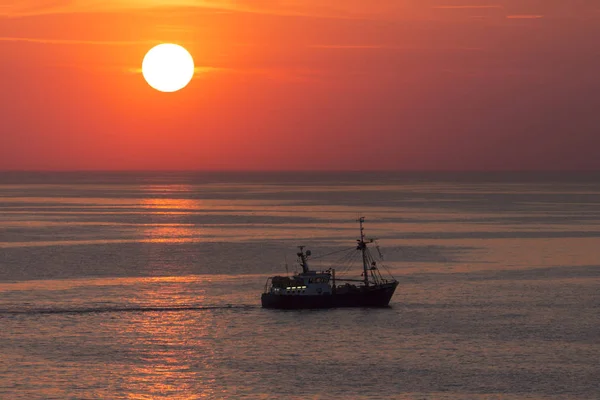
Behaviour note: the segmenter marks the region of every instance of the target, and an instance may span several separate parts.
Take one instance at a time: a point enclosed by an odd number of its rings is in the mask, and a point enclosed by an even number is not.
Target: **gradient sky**
[[[594,0],[81,0],[0,0],[0,169],[49,170],[197,169],[204,170],[374,170],[533,170],[600,169],[600,1]],[[171,94],[156,92],[145,83],[139,68],[144,55],[155,43],[176,42],[189,49],[198,65],[196,78],[182,91]]]

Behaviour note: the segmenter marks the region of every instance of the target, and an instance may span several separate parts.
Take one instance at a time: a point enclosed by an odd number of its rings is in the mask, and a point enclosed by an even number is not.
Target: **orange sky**
[[[0,169],[55,170],[191,169],[196,170],[309,170],[372,169],[415,170],[600,169],[600,4],[595,0],[501,0],[495,1],[413,0],[0,0],[0,111]],[[171,95],[155,91],[146,84],[139,70],[143,56],[153,45],[163,42],[181,43],[193,54],[199,70],[188,88]]]

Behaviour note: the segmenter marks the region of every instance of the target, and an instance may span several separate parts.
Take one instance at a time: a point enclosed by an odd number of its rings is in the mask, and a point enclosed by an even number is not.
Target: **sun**
[[[193,77],[194,73],[194,60],[188,51],[180,45],[175,44],[165,43],[153,47],[145,56],[142,63],[142,72],[145,79],[150,86],[155,89],[162,92],[174,92],[182,89],[187,86]]]

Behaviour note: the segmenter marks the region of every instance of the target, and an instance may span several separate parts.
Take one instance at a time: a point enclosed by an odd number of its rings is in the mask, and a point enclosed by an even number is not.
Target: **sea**
[[[429,173],[347,172],[311,173],[77,172],[64,173],[0,172],[0,399],[540,399],[600,399],[600,173]],[[389,308],[280,311],[261,308],[260,297],[268,277],[297,271],[297,245],[312,250],[311,269],[332,269],[360,279],[361,263],[354,255],[360,217],[365,216],[365,231],[383,274],[393,275],[400,283]]]

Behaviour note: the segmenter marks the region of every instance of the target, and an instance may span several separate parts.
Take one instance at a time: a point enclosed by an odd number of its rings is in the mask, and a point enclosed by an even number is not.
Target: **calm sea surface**
[[[74,174],[36,174],[0,173],[0,399],[195,399],[199,398],[490,399],[600,399],[600,177],[588,175],[283,174]],[[260,309],[260,295],[269,276],[295,270],[295,245],[306,245],[317,256],[352,247],[358,233],[357,216],[365,215],[367,236],[377,237],[387,268],[401,282],[389,308],[280,311]],[[358,276],[360,267],[338,254],[313,261],[313,268],[336,266]]]

